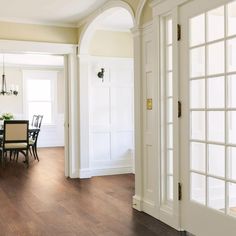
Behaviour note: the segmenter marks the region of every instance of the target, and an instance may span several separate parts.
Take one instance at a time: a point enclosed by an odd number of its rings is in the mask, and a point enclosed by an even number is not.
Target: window
[[[57,75],[57,71],[31,71],[25,71],[23,72],[25,95],[24,103],[25,107],[25,113],[27,118],[31,121],[33,114],[40,114],[44,116],[43,121],[44,124],[55,124],[56,102],[56,95]]]

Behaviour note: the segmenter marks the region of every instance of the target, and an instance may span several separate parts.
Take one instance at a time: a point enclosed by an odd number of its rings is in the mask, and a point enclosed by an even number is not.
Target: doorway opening
[[[10,96],[6,95],[1,97],[0,104],[0,114],[2,118],[6,113],[11,114],[13,119],[18,120],[28,120],[30,128],[36,127],[40,130],[35,133],[31,132],[30,141],[31,146],[30,150],[29,165],[35,165],[38,158],[41,164],[44,160],[44,156],[52,156],[52,159],[56,159],[56,156],[51,155],[53,149],[60,153],[60,161],[63,166],[63,171],[65,166],[64,161],[65,159],[64,154],[66,130],[64,126],[65,121],[66,109],[65,103],[66,97],[66,93],[65,89],[66,79],[64,61],[64,56],[60,55],[39,54],[25,53],[2,53],[0,56],[0,65],[5,65],[4,72],[3,71],[3,67],[0,67],[0,74],[5,73],[6,85],[7,91],[11,90],[19,92],[15,95]],[[21,159],[25,157],[20,154],[18,163],[9,163],[9,167],[13,165],[21,165]],[[40,125],[37,120],[32,118],[41,115]],[[64,175],[64,171],[60,174]]]
[[[80,45],[79,54],[80,52],[80,112],[81,116],[80,125],[80,146],[81,150],[80,171],[80,178],[86,178],[94,176],[131,173],[135,173],[134,162],[135,154],[134,145],[134,82],[133,59],[133,37],[130,30],[134,25],[134,21],[131,12],[123,7],[114,7],[106,10],[94,19],[92,23],[88,25],[83,35]]]

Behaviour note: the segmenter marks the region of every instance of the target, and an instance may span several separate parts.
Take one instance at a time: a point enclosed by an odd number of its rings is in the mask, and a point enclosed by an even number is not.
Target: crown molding
[[[10,23],[25,24],[32,25],[49,26],[57,27],[72,28],[77,28],[77,24],[75,23],[54,23],[47,21],[36,21],[24,19],[25,20],[21,19],[13,18],[0,17],[0,22]]]

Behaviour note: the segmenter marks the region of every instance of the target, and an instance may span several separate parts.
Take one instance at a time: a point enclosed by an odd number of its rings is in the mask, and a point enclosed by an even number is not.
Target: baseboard
[[[74,171],[71,173],[69,175],[70,178],[79,178],[79,171],[77,170],[75,171]]]
[[[154,217],[154,218],[158,218],[157,215],[157,210],[155,206],[155,204],[156,203],[145,200],[142,200],[142,211]]]
[[[142,207],[141,203],[142,203],[141,197],[140,197],[136,195],[134,196],[133,197],[133,204],[132,204],[134,209],[139,210],[137,211],[142,211]]]
[[[110,175],[125,174],[132,173],[132,167],[114,167],[110,168],[106,168],[92,169],[87,168],[78,170],[79,171],[75,171],[69,176],[72,178],[78,178],[83,179],[90,178],[94,176],[105,176]]]
[[[91,175],[94,176],[104,176],[109,175],[126,174],[134,172],[132,171],[132,167],[113,167],[111,168],[103,168],[95,169],[91,169]]]
[[[92,177],[91,172],[92,171],[88,168],[84,169],[80,169],[78,172],[78,177],[76,178],[84,179],[91,178]]]
[[[38,144],[38,148],[42,148],[53,147],[63,147],[66,145],[63,143],[49,143],[45,144]]]

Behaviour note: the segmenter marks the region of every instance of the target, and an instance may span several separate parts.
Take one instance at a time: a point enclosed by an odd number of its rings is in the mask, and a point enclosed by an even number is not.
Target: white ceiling
[[[0,21],[18,22],[25,23],[29,23],[48,24],[55,25],[76,26],[79,21],[109,0],[7,0],[0,0]]]
[[[109,10],[106,12],[105,13],[103,17],[96,21],[96,28],[99,29],[111,30],[120,31],[127,31],[133,27],[133,21],[131,16],[129,12],[122,8],[118,7]]]

